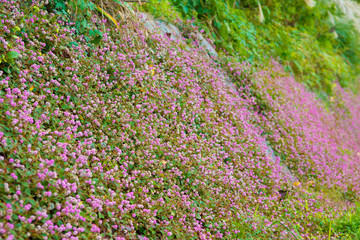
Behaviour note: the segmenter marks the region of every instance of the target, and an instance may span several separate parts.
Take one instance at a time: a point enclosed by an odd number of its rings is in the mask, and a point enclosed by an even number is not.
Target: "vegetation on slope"
[[[350,87],[354,90],[357,90],[360,61],[360,40],[359,35],[351,21],[347,19],[334,2],[326,0],[298,0],[294,1],[280,0],[248,0],[244,1],[232,0],[151,0],[149,4],[144,4],[144,9],[168,21],[174,21],[174,17],[180,16],[185,19],[195,19],[195,23],[206,31],[207,35],[212,39],[218,48],[249,62],[262,62],[265,56],[278,57],[287,70],[294,74],[297,80],[302,82],[322,96],[332,95],[335,83],[339,83],[343,87]]]
[[[350,209],[359,198],[360,112],[359,97],[335,85],[329,109],[302,85],[286,74],[278,63],[272,61],[257,67],[230,57],[222,65],[209,58],[193,39],[187,39],[189,46],[179,44],[164,36],[146,31],[138,22],[121,18],[115,10],[124,11],[117,5],[112,8],[101,5],[102,1],[79,1],[81,5],[57,1],[40,1],[0,0],[1,7],[0,38],[1,71],[0,84],[0,234],[3,239],[257,239],[326,239],[356,232],[354,227],[349,230],[340,221],[357,225],[357,221],[339,218],[339,224],[332,224],[327,219],[337,219],[342,210]],[[293,184],[283,173],[281,164],[286,164],[298,179]],[[224,70],[236,81],[237,90],[225,84]],[[278,156],[275,160],[269,155],[265,142],[270,142]],[[188,26],[188,30],[197,31],[196,27]],[[61,10],[63,15],[53,13]]]

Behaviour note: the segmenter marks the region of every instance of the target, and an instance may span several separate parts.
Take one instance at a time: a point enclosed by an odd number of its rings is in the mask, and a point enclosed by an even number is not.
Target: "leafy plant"
[[[170,2],[184,18],[195,19],[196,24],[200,26],[214,42],[220,51],[222,50],[243,60],[261,63],[266,55],[276,57],[285,65],[285,69],[296,76],[297,80],[305,83],[313,90],[320,94],[331,95],[334,82],[338,82],[344,87],[352,87],[354,91],[358,89],[356,82],[360,64],[359,57],[359,35],[355,31],[354,26],[342,20],[346,19],[332,2],[319,0],[314,7],[309,7],[304,0],[288,1],[278,0],[274,1],[266,0],[259,1],[255,0],[240,1],[230,0],[190,0],[186,1],[170,0],[152,0],[150,8],[152,13],[156,12],[157,16],[168,11]],[[260,11],[264,16],[265,22],[259,22]],[[334,15],[337,20],[333,21]],[[162,10],[164,5],[168,6]]]

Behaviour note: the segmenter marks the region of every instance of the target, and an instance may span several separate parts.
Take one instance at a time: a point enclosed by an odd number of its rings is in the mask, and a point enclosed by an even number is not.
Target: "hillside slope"
[[[199,29],[183,21],[187,31],[181,43],[166,36],[146,30],[137,19],[118,6],[124,18],[109,16],[115,8],[97,7],[90,4],[86,15],[73,5],[50,4],[46,1],[0,0],[1,7],[0,38],[1,71],[0,86],[0,237],[6,239],[289,239],[328,239],[329,232],[335,238],[345,234],[334,230],[327,231],[326,219],[336,219],[341,212],[351,209],[359,198],[360,171],[360,112],[359,97],[335,85],[333,96],[327,106],[304,86],[285,73],[281,65],[271,59],[264,65],[253,65],[228,57],[226,62],[210,57],[194,37]],[[60,7],[66,7],[67,15],[53,12]],[[296,181],[284,173],[284,166],[288,167]],[[227,76],[234,82],[235,89],[226,82]],[[273,148],[275,157],[270,155],[268,144]]]

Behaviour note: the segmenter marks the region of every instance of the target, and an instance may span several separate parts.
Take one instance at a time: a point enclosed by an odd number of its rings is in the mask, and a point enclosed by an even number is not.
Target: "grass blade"
[[[113,22],[117,27],[119,30],[119,26],[115,18],[113,17],[107,12],[103,9],[97,5],[95,4],[96,7],[98,11],[102,13],[103,14]]]

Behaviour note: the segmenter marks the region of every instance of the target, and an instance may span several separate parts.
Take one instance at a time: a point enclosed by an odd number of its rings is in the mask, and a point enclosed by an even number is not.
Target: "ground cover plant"
[[[208,56],[195,39],[184,39],[189,45],[174,41],[165,36],[147,31],[138,21],[123,19],[115,12],[116,6],[121,10],[121,5],[106,5],[99,1],[71,1],[40,1],[0,0],[1,7],[0,36],[0,166],[0,234],[3,239],[313,239],[326,239],[356,232],[353,227],[347,232],[342,214],[353,211],[354,204],[359,198],[359,178],[360,132],[358,120],[360,114],[359,97],[337,85],[333,87],[333,96],[326,105],[303,85],[287,74],[277,62],[270,61],[262,66],[254,65],[230,57],[220,60]],[[292,182],[283,170],[287,165],[296,179]],[[268,155],[267,141],[272,146],[277,157]],[[234,81],[234,87],[226,82],[225,73]],[[195,32],[198,28],[189,24],[187,28]],[[328,219],[340,222],[330,226]],[[351,226],[358,224],[354,219]]]

